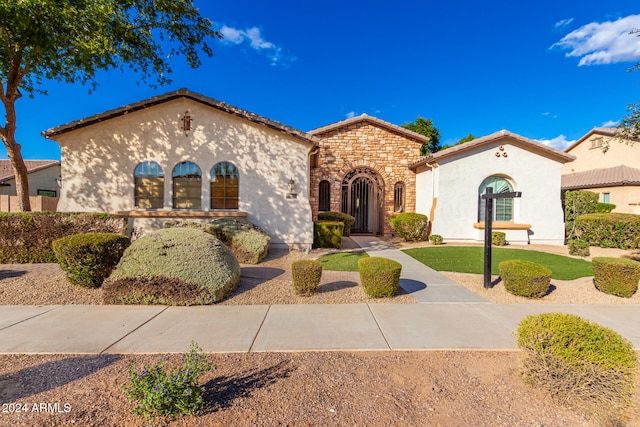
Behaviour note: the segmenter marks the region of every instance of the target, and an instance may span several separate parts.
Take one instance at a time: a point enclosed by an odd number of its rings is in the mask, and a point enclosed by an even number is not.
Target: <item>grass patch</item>
[[[323,266],[323,270],[336,271],[358,271],[358,260],[369,256],[365,251],[354,251],[352,252],[342,252],[325,255],[319,259]]]
[[[592,264],[587,261],[554,254],[536,251],[506,248],[493,248],[492,257],[492,275],[499,275],[498,266],[500,262],[511,260],[524,260],[539,264],[551,270],[553,279],[562,280],[571,280],[583,277],[593,276]],[[484,247],[477,247],[453,246],[449,247],[431,247],[408,249],[403,251],[417,260],[437,271],[457,272],[466,273],[482,274],[484,266]]]

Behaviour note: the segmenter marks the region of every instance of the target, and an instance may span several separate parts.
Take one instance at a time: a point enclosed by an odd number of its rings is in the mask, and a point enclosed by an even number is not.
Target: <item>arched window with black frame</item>
[[[485,222],[485,208],[486,200],[481,198],[481,195],[486,194],[486,187],[492,187],[494,193],[504,193],[514,191],[512,184],[504,177],[495,175],[487,178],[482,182],[479,188],[478,202],[478,218],[479,222]],[[493,216],[493,221],[502,222],[513,222],[513,206],[514,208],[513,198],[502,198],[500,199],[494,199]]]
[[[153,161],[143,161],[136,166],[134,170],[134,204],[135,208],[144,209],[161,209],[164,204],[164,174],[162,169],[159,164]]]
[[[178,164],[174,168],[172,176],[173,180],[173,208],[178,209],[201,209],[201,180],[202,176],[200,168],[193,162],[186,161]]]
[[[214,165],[211,171],[211,209],[238,209],[239,203],[239,176],[238,169],[230,162],[223,161]]]
[[[331,196],[330,198],[331,186],[329,180],[324,180],[319,183],[319,188],[318,211],[330,211],[331,209]]]
[[[402,182],[397,182],[394,186],[394,212],[405,212],[405,184]]]

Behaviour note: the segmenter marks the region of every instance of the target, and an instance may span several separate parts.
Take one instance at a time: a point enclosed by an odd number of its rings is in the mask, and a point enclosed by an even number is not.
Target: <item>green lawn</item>
[[[404,252],[426,265],[438,271],[456,272],[482,274],[484,263],[484,247],[444,246],[434,247],[417,248],[404,250]],[[593,276],[592,264],[584,260],[536,251],[506,248],[494,248],[492,254],[492,274],[499,275],[498,264],[503,261],[517,259],[531,261],[542,265],[550,269],[553,273],[553,278],[560,280],[571,280],[582,277]]]
[[[323,263],[323,270],[342,271],[358,271],[357,261],[361,258],[369,256],[365,251],[355,251],[353,252],[342,252],[325,255],[318,260]]]

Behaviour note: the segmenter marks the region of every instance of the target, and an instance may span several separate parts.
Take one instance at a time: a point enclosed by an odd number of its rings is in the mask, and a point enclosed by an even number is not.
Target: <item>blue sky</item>
[[[89,95],[88,87],[50,82],[44,84],[50,95],[18,100],[18,142],[22,145],[24,159],[60,159],[58,144],[40,137],[40,131],[183,87],[304,131],[365,113],[399,125],[423,117],[432,119],[442,136],[441,143],[453,143],[470,133],[478,137],[505,129],[562,149],[595,127],[615,125],[625,113],[628,104],[640,101],[640,71],[631,74],[626,70],[640,60],[640,38],[627,32],[640,26],[640,8],[635,1],[524,1],[465,2],[403,1],[263,1],[221,2],[194,0],[202,14],[210,18],[226,38],[212,43],[215,57],[203,59],[202,67],[193,71],[176,60],[171,85],[154,90],[136,82],[136,75],[117,71],[99,75],[99,88]],[[4,146],[0,147],[0,158],[7,158]]]

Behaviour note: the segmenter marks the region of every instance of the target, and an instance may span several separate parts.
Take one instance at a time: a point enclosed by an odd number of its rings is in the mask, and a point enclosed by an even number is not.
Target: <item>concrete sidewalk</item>
[[[553,312],[573,313],[615,330],[632,342],[635,348],[640,348],[640,309],[631,305],[507,305],[468,303],[432,303],[426,304],[273,305],[269,306],[199,306],[195,307],[75,305],[57,306],[0,306],[0,353],[91,354],[116,353],[166,353],[187,351],[193,339],[207,352],[320,351],[333,350],[344,351],[363,350],[496,349],[516,349],[514,333],[520,320],[526,315]]]

